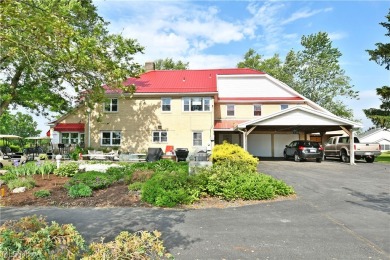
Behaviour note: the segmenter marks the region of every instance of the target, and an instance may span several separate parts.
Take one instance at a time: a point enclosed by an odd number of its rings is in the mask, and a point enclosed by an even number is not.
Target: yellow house
[[[327,131],[343,129],[348,132],[361,125],[336,116],[304,97],[282,82],[260,71],[249,69],[232,69],[182,70],[149,70],[138,78],[129,78],[124,84],[135,84],[136,90],[134,94],[119,93],[110,89],[106,89],[107,103],[97,104],[93,110],[89,111],[81,104],[74,111],[53,122],[52,129],[53,143],[77,144],[82,142],[86,147],[103,148],[116,148],[129,153],[145,152],[149,147],[162,148],[164,152],[166,147],[185,148],[194,151],[201,149],[209,149],[225,140],[231,143],[239,144],[255,156],[268,157],[281,157],[285,145],[296,139],[310,139],[310,133],[318,133],[322,135]]]

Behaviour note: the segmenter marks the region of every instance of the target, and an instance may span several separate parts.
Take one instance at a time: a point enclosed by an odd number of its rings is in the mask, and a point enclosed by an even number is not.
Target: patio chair
[[[146,160],[148,162],[152,162],[160,160],[163,154],[163,150],[160,148],[148,148],[148,152]]]

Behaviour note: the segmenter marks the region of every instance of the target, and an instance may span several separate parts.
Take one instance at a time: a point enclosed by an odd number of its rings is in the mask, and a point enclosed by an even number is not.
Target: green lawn
[[[384,152],[374,160],[376,161],[374,162],[389,163],[390,163],[390,152]]]

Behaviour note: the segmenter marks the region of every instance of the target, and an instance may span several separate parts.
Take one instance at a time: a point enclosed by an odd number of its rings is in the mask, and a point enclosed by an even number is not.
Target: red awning
[[[85,127],[83,123],[59,123],[54,127],[54,131],[63,132],[84,132],[84,129]]]

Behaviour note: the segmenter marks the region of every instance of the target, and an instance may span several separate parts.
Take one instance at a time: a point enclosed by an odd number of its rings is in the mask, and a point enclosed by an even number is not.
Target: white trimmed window
[[[109,99],[108,101],[104,103],[104,112],[118,112],[118,99],[116,98],[112,98],[114,99]]]
[[[254,107],[254,116],[261,116],[261,104],[254,104],[253,109]]]
[[[183,111],[210,111],[211,107],[211,99],[209,98],[197,97],[194,97],[190,98],[183,98]]]
[[[72,132],[74,133],[66,132],[62,132],[61,135],[61,143],[66,144],[77,144],[84,143],[84,133]]]
[[[235,114],[235,105],[233,104],[228,104],[227,107],[227,116],[234,116]]]
[[[153,131],[152,136],[154,144],[155,143],[167,143],[167,131]]]
[[[193,132],[193,146],[202,146],[202,132]]]
[[[103,131],[101,134],[101,145],[104,146],[120,146],[121,142],[121,132],[119,131]]]
[[[163,112],[167,112],[171,111],[171,98],[162,98],[161,101],[161,108]]]
[[[281,104],[280,107],[281,105],[281,110],[287,109],[288,107],[288,105],[286,104]]]

